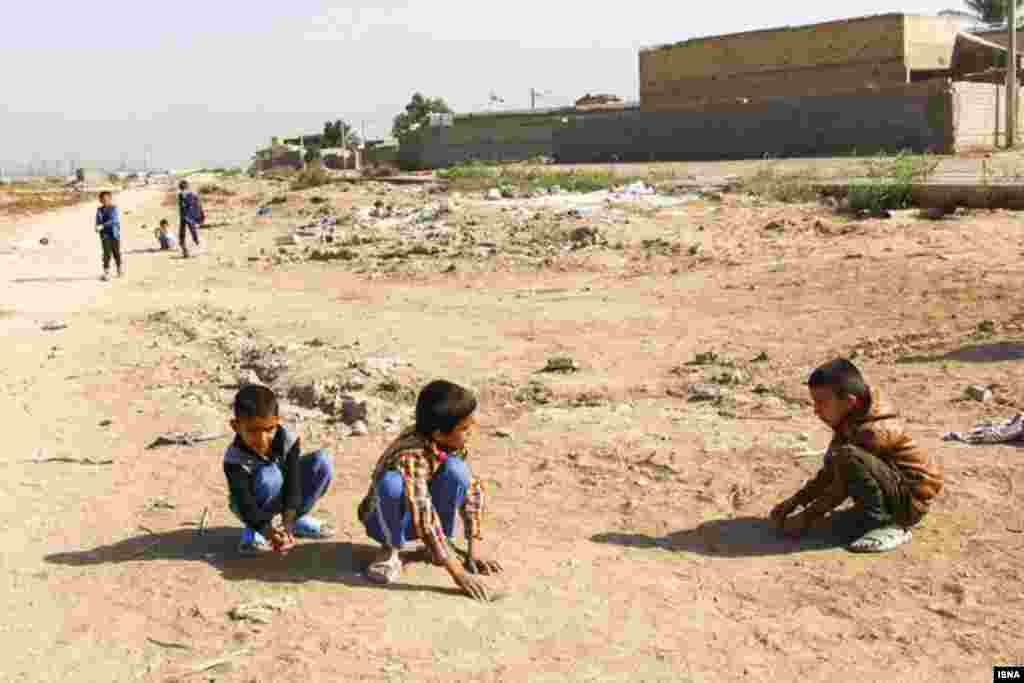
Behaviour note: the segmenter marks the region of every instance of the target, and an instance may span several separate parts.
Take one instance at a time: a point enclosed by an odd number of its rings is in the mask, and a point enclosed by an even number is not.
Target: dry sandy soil
[[[1014,446],[965,447],[942,442],[943,432],[1014,414],[1024,403],[1019,279],[1023,221],[1017,214],[980,212],[929,222],[904,213],[888,220],[846,221],[815,205],[783,206],[739,196],[697,197],[663,209],[631,203],[568,217],[565,203],[464,197],[444,212],[386,220],[365,216],[376,199],[401,207],[431,207],[444,196],[374,184],[292,192],[264,181],[218,181],[236,195],[208,195],[207,249],[195,260],[151,251],[154,222],[173,213],[163,190],[121,193],[128,276],[102,284],[90,205],[0,227],[1,410],[8,418],[0,481],[3,681],[712,681],[731,680],[988,681],[995,662],[1024,663],[1024,516],[1019,509],[1023,453]],[[377,455],[408,416],[417,386],[439,376],[477,388],[483,401],[472,464],[491,492],[485,527],[488,551],[506,564],[498,602],[481,605],[459,595],[441,569],[410,562],[399,585],[377,588],[360,576],[373,549],[354,515]],[[829,436],[808,408],[803,383],[811,368],[837,354],[854,354],[871,382],[900,404],[916,437],[946,465],[948,487],[912,544],[885,556],[851,556],[825,532],[800,544],[779,540],[762,518],[815,471]],[[228,440],[146,449],[161,432],[225,430],[233,384],[252,371],[289,398],[286,413],[309,443],[333,450],[337,480],[319,509],[340,531],[331,542],[304,542],[287,557],[238,558],[239,527],[227,511],[221,457]],[[317,212],[340,217],[331,245],[279,247],[277,240]],[[345,390],[368,402],[370,435],[354,437],[338,415],[337,395]],[[282,608],[257,621],[234,620],[231,609],[258,600],[274,600]],[[689,386],[718,380],[721,401],[690,402]],[[539,373],[549,359],[564,354],[579,363],[575,374]],[[970,384],[996,384],[992,404],[962,400]],[[255,208],[279,196],[270,216],[257,218]],[[710,351],[713,365],[687,364]]]

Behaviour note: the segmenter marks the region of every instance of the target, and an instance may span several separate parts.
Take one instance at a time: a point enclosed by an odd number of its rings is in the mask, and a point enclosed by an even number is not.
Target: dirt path
[[[430,262],[418,274],[361,272],[320,264],[268,266],[280,225],[255,221],[251,201],[231,224],[205,231],[206,253],[194,260],[150,252],[154,220],[171,214],[160,193],[122,194],[129,278],[101,284],[90,208],[69,210],[17,229],[17,250],[1,245],[0,405],[10,424],[0,454],[0,604],[5,652],[0,678],[15,681],[592,681],[845,680],[990,680],[993,661],[1024,661],[1019,493],[1023,468],[1017,448],[963,448],[942,444],[940,433],[1024,404],[1017,325],[1019,229],[1015,218],[990,214],[931,224],[865,222],[828,236],[814,232],[814,207],[768,235],[761,227],[795,210],[703,204],[608,229],[613,239],[702,239],[708,262],[680,254],[655,258],[638,245],[567,256],[545,268],[468,271]],[[238,559],[234,552],[239,526],[226,512],[221,458],[226,441],[149,450],[145,446],[161,431],[223,429],[241,339],[288,361],[278,382],[284,390],[346,375],[367,358],[400,358],[404,363],[392,376],[373,375],[373,391],[407,421],[405,391],[439,375],[467,383],[482,395],[481,423],[473,463],[492,494],[486,525],[489,548],[505,562],[504,600],[483,606],[457,596],[440,570],[412,563],[398,586],[380,590],[359,576],[370,547],[352,512],[388,434],[377,419],[370,437],[350,437],[323,413],[287,406],[307,445],[326,445],[336,454],[336,480],[320,511],[340,528],[333,542],[303,543],[287,558]],[[779,541],[762,520],[768,509],[813,473],[828,435],[799,401],[809,366],[857,346],[865,369],[904,408],[917,435],[948,467],[950,488],[912,545],[886,557],[854,557],[820,539],[802,546]],[[733,411],[686,401],[686,387],[703,370],[681,365],[708,348],[738,358],[754,374]],[[1000,381],[1002,406],[956,402],[964,384]],[[266,623],[233,620],[231,608],[264,598],[282,602]],[[549,356],[570,353],[582,366],[576,375],[538,375]],[[1001,338],[967,345],[978,322],[994,319]],[[374,197],[338,190],[333,203],[371,205]],[[69,325],[51,333],[40,328],[50,319]],[[900,352],[925,359],[897,365]],[[206,509],[209,532],[195,533]]]

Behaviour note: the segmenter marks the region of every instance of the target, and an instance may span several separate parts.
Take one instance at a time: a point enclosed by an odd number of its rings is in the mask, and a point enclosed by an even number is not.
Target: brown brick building
[[[954,43],[962,23],[955,18],[888,14],[796,27],[787,27],[697,39],[642,50],[639,56],[640,100],[643,111],[667,110],[764,97],[825,95],[862,90],[882,89],[942,76],[950,69]]]

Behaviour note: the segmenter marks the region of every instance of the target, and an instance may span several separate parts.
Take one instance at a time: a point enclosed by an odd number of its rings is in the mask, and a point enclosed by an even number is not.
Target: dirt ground
[[[887,220],[849,221],[818,205],[779,205],[735,194],[615,199],[611,205],[562,196],[492,201],[374,183],[290,192],[284,183],[216,180],[226,193],[208,193],[205,249],[194,259],[153,251],[152,226],[175,211],[166,190],[122,192],[127,278],[101,284],[91,206],[74,207],[0,229],[1,406],[9,425],[0,461],[0,528],[4,656],[0,678],[11,681],[452,681],[989,680],[994,663],[1024,663],[1024,516],[1019,505],[1023,454],[1014,446],[967,447],[941,441],[942,434],[1022,410],[1021,215],[981,211],[929,222],[904,211]],[[481,605],[459,595],[442,569],[410,562],[399,585],[380,589],[360,575],[373,548],[354,516],[374,462],[410,411],[417,387],[441,376],[478,390],[481,426],[470,462],[491,493],[484,525],[487,551],[504,562],[500,601]],[[900,405],[916,437],[946,466],[947,488],[911,544],[885,556],[851,556],[825,532],[798,544],[778,539],[763,516],[815,472],[829,435],[810,410],[803,383],[812,367],[838,354],[853,355],[872,383]],[[146,447],[164,431],[225,431],[234,385],[252,372],[286,396],[285,414],[309,444],[333,451],[337,477],[319,512],[340,530],[332,541],[303,543],[287,557],[238,558],[239,525],[228,512],[221,460],[227,438],[190,446]],[[354,436],[340,409],[347,395],[367,403],[369,435]],[[233,619],[231,609],[265,599],[280,607],[253,621]],[[566,374],[538,372],[559,356],[570,356],[580,369]],[[964,388],[995,384],[990,404],[963,399]],[[696,384],[716,385],[719,400],[690,401]],[[325,218],[334,230],[292,229]],[[379,199],[385,216],[369,215]]]

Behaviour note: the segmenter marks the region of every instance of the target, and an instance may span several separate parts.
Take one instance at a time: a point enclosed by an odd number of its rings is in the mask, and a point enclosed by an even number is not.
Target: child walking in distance
[[[154,232],[154,234],[158,242],[160,250],[165,251],[173,249],[176,245],[175,241],[170,232],[170,225],[168,219],[161,219],[159,226]]]
[[[910,541],[912,537],[910,529],[919,523],[928,511],[930,504],[944,487],[941,467],[929,458],[906,432],[897,412],[873,389],[869,387],[858,369],[848,360],[836,359],[818,368],[810,376],[808,384],[816,415],[834,431],[821,471],[797,493],[774,508],[770,516],[788,536],[798,537],[850,497],[853,503],[850,551],[858,552],[885,552]]]
[[[183,179],[179,184],[178,202],[180,222],[179,239],[185,259],[190,256],[186,240],[189,231],[196,247],[200,246],[198,231],[199,226],[206,222],[199,195],[189,189],[189,183]]]
[[[498,562],[482,558],[480,554],[484,492],[480,480],[473,477],[467,462],[466,440],[475,425],[476,398],[470,391],[447,381],[433,381],[421,390],[416,405],[416,424],[402,433],[385,451],[375,467],[368,493],[358,507],[358,516],[370,536],[383,545],[381,553],[370,565],[367,574],[371,580],[385,585],[396,581],[403,571],[399,550],[408,541],[418,539],[426,544],[434,563],[445,567],[457,585],[472,598],[486,601],[491,597],[485,584],[475,574],[497,574],[503,570]],[[451,543],[457,515],[461,516],[468,545],[467,552],[458,551]]]
[[[333,529],[308,514],[329,488],[334,473],[330,455],[324,450],[301,456],[300,440],[281,424],[277,398],[271,389],[256,384],[242,387],[234,399],[234,418],[230,423],[237,436],[225,452],[223,468],[228,482],[231,509],[245,525],[239,549],[242,554],[255,554],[268,549],[268,543],[277,552],[286,552],[294,545],[295,537],[320,539],[333,536]],[[281,515],[281,527],[272,524],[276,515]]]
[[[118,207],[114,205],[111,191],[104,191],[99,194],[100,205],[97,209],[95,222],[96,230],[100,237],[102,246],[103,274],[101,279],[108,282],[110,278],[110,262],[112,257],[116,265],[118,277],[122,277],[124,272],[120,242],[120,213]]]

